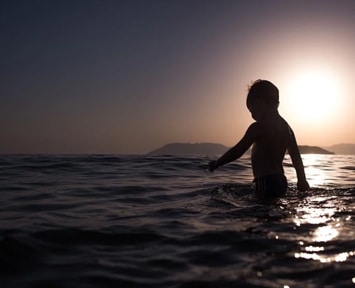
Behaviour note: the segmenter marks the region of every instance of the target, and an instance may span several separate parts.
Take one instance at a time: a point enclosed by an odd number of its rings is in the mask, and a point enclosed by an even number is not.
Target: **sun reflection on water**
[[[341,262],[345,261],[350,257],[355,255],[355,251],[349,251],[337,253],[329,253],[329,249],[327,246],[329,241],[335,241],[338,236],[340,235],[343,223],[338,219],[337,219],[335,215],[339,208],[339,204],[337,201],[336,197],[332,196],[327,197],[321,196],[323,197],[310,197],[306,203],[296,209],[296,214],[294,217],[294,222],[299,228],[303,225],[313,225],[318,226],[309,232],[309,238],[304,241],[299,241],[300,251],[294,254],[294,258],[302,258],[304,259],[318,261],[322,263]],[[350,220],[348,216],[345,220],[346,221]]]
[[[304,223],[315,224],[319,224],[328,222],[334,215],[335,214],[337,209],[336,207],[332,207],[322,208],[317,207],[317,204],[326,201],[330,199],[330,197],[313,197],[309,203],[296,209],[297,215],[296,213],[294,221],[298,227],[299,226]]]
[[[330,256],[321,255],[321,254],[314,253],[300,252],[294,254],[295,258],[301,258],[309,260],[313,260],[318,261],[322,263],[341,262],[345,262],[348,258],[355,255],[355,251],[351,251],[349,252],[344,252]]]
[[[330,241],[336,237],[337,237],[339,233],[335,228],[330,225],[326,226],[324,226],[317,228],[314,232],[314,236],[313,240],[317,242],[326,242]]]
[[[330,181],[329,176],[330,175],[327,175],[326,171],[323,166],[319,166],[321,165],[319,164],[324,162],[324,155],[312,154],[308,154],[310,155],[303,155],[303,160],[307,177],[307,179],[311,187],[326,185]]]

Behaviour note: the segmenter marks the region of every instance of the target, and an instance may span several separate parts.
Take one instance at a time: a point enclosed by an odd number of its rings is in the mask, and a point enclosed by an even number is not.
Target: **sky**
[[[245,105],[248,86],[256,79],[271,80],[280,90],[280,113],[292,127],[300,145],[328,146],[339,143],[355,143],[355,82],[352,78],[355,73],[355,1],[301,0],[294,1],[258,0],[241,1],[155,0],[96,0],[57,1],[35,0],[6,0],[0,4],[1,53],[0,118],[0,153],[90,153],[135,154],[146,153],[170,142],[186,142],[190,143],[209,142],[233,146],[244,134],[246,129],[253,121]]]

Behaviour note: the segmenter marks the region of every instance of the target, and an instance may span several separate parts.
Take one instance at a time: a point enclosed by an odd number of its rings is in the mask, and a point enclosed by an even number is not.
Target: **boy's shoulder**
[[[248,130],[254,134],[272,134],[276,132],[281,133],[285,132],[285,133],[289,134],[290,128],[289,124],[281,117],[277,117],[279,118],[274,119],[271,121],[258,121],[254,122],[249,126]]]
[[[253,122],[248,128],[248,131],[253,132],[257,132],[257,131],[262,129],[263,125],[261,122],[255,121],[257,122]]]
[[[264,134],[266,130],[264,124],[258,121],[251,123],[247,130],[246,134],[250,137],[254,139],[256,139],[263,135]]]

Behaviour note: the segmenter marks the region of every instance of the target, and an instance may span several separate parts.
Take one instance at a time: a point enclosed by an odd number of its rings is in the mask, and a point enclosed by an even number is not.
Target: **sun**
[[[298,77],[293,78],[290,82],[288,95],[289,99],[288,104],[293,112],[297,114],[298,117],[306,121],[322,121],[337,112],[337,109],[340,91],[336,79],[324,73],[310,72],[300,74]]]

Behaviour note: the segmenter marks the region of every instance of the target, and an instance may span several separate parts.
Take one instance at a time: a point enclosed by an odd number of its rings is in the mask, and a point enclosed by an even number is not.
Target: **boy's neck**
[[[259,120],[263,121],[268,120],[279,117],[280,116],[278,110],[279,109],[274,109],[266,111],[265,112],[264,117],[261,117],[263,118]]]

